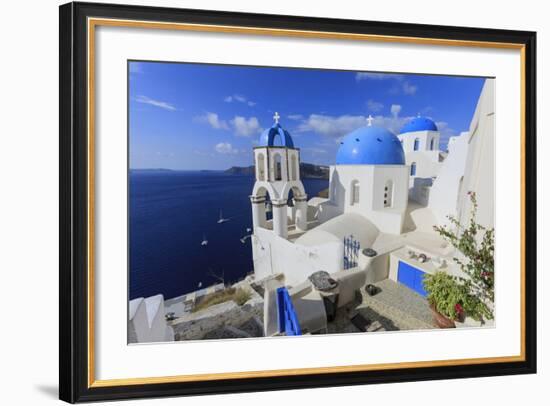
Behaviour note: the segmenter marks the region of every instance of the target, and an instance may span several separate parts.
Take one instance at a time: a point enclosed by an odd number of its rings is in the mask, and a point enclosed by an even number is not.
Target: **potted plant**
[[[434,317],[434,321],[437,326],[441,328],[452,328],[456,327],[454,321],[462,321],[464,318],[464,303],[467,302],[467,293],[464,285],[460,283],[456,277],[452,276],[445,272],[439,271],[432,274],[426,274],[423,281],[424,287],[428,294],[427,298]]]
[[[468,192],[472,207],[470,219],[466,225],[462,225],[458,219],[449,215],[450,226],[435,226],[434,229],[444,238],[456,248],[458,254],[453,259],[462,272],[462,276],[456,277],[443,272],[437,272],[432,275],[426,275],[424,279],[424,286],[428,294],[428,301],[435,311],[451,320],[458,320],[467,316],[482,323],[486,320],[491,320],[495,317],[493,313],[494,299],[494,228],[486,228],[476,222],[477,202],[475,193]]]

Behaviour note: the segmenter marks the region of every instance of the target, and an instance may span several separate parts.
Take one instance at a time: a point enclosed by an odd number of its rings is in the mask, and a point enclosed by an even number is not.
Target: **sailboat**
[[[205,246],[208,245],[208,239],[207,241],[206,236],[207,235],[203,234],[203,241],[201,242],[201,246]]]
[[[220,212],[219,218],[217,222],[219,224],[221,224],[230,220],[229,218],[223,218],[223,214],[221,209]]]
[[[246,235],[240,239],[241,243],[244,244],[247,242],[245,241],[253,236],[251,235]]]

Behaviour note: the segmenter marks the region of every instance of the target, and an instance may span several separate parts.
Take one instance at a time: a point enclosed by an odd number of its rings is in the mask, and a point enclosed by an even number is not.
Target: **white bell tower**
[[[287,238],[289,226],[292,226],[292,221],[294,217],[294,227],[300,231],[307,231],[307,196],[300,178],[300,150],[294,147],[293,141],[288,131],[284,130],[279,123],[280,117],[276,111],[273,126],[262,133],[259,145],[254,148],[255,175],[256,180],[251,197],[253,224],[255,230],[259,227],[273,231],[278,237]],[[273,218],[269,222],[266,217],[266,205],[271,203]],[[294,209],[289,210],[288,204],[289,194],[292,189]]]

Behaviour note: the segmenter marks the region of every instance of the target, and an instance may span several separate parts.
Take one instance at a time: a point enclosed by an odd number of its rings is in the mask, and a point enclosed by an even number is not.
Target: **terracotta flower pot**
[[[437,311],[434,305],[430,305],[432,312],[434,323],[440,328],[456,328],[455,322]]]

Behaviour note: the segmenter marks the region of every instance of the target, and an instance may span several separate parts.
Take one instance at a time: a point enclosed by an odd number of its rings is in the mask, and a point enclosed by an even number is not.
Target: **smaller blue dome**
[[[374,126],[368,126],[357,129],[345,136],[342,141],[337,153],[336,160],[337,165],[351,164],[358,165],[405,165],[405,155],[400,141],[394,134],[385,128]]]
[[[430,118],[418,116],[413,119],[402,128],[400,132],[401,134],[406,133],[420,131],[438,131],[436,124]]]
[[[281,146],[290,148],[294,148],[293,140],[289,132],[282,128],[279,123],[275,123],[271,128],[267,129],[261,134],[258,146],[270,146],[268,147],[277,146]]]

